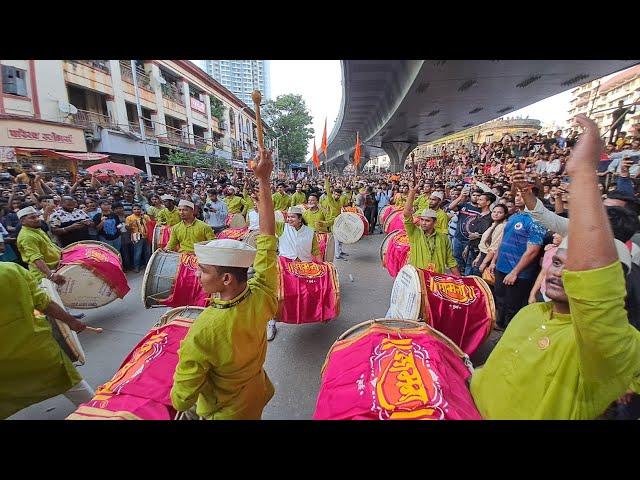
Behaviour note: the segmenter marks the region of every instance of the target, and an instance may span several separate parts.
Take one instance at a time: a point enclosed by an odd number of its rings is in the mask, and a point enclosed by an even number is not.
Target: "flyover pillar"
[[[403,142],[399,141],[397,142],[383,142],[381,146],[390,159],[390,168],[391,172],[397,172],[403,169],[405,161],[410,152],[416,148],[418,142]]]

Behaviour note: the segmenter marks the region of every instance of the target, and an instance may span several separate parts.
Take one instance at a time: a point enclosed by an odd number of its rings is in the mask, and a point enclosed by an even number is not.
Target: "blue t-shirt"
[[[546,233],[546,229],[532,219],[528,213],[521,212],[515,214],[510,217],[504,229],[503,238],[499,249],[498,260],[496,264],[496,269],[504,274],[508,274],[517,264],[525,252],[528,244],[537,245],[542,246],[544,238]],[[534,261],[519,273],[518,278],[528,279],[535,275],[538,267],[538,263]]]

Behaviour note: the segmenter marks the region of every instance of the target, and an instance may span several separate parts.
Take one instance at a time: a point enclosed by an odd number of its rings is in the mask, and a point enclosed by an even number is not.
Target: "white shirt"
[[[299,230],[297,230],[289,224],[285,224],[284,231],[279,240],[279,255],[292,260],[298,258],[302,261],[307,262],[312,262],[312,245],[314,237],[314,230],[303,224]]]
[[[249,231],[259,230],[259,215],[257,211],[253,210],[250,210],[247,215],[248,219],[249,225],[248,227]]]

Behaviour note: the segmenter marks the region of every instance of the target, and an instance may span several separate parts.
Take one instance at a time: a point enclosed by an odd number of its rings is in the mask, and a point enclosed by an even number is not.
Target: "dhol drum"
[[[70,360],[76,365],[84,365],[86,361],[85,353],[80,343],[76,332],[70,329],[68,325],[64,322],[49,316],[47,318],[51,324],[53,336]],[[42,279],[41,288],[43,288],[49,296],[51,300],[61,306],[63,305],[54,283],[46,279]]]
[[[333,229],[332,228],[334,236],[341,242],[347,244],[352,244],[357,242],[363,235],[368,235],[369,228],[369,224],[364,215],[351,212],[344,212],[337,216],[334,222]]]
[[[242,239],[245,243],[254,248],[257,248],[257,238],[260,233],[259,230],[251,230],[253,231],[248,231]]]
[[[208,294],[204,291],[197,277],[197,260],[194,254],[178,253],[158,250],[152,254],[144,274],[141,292],[141,297],[145,308],[160,307],[199,306],[203,307],[207,305]]]
[[[96,389],[96,393],[92,400],[78,407],[74,413],[66,418],[70,420],[173,420],[177,413],[172,404],[170,397],[175,370],[178,363],[178,352],[181,342],[186,336],[192,324],[204,309],[197,307],[182,307],[173,309],[164,314],[158,322],[129,354],[111,380]]]
[[[279,283],[278,294],[279,308],[276,319],[285,323],[295,324],[325,322],[337,318],[340,313],[340,298],[339,283],[335,268],[332,263],[319,263],[292,261],[284,257],[279,257]]]
[[[248,232],[248,227],[243,227],[241,228],[228,228],[224,230],[216,235],[216,239],[231,239],[235,240],[242,241],[245,236]]]
[[[401,268],[407,263],[410,251],[410,246],[408,238],[405,232],[398,230],[399,231],[394,231],[386,235],[380,247],[380,256],[382,264],[387,270],[392,277],[396,277]]]
[[[322,257],[325,262],[333,262],[335,257],[335,244],[333,234],[331,233],[316,232],[315,234],[318,240],[318,246]]]
[[[226,224],[227,228],[240,229],[247,225],[246,221],[243,215],[239,213],[229,214],[226,220]]]
[[[475,276],[459,277],[431,272],[406,265],[399,272],[394,283],[392,290],[388,317],[415,320],[421,319],[451,338],[466,354],[472,355],[491,333],[495,320],[495,305],[489,286],[480,278]]]
[[[398,210],[404,210],[402,209],[404,208],[393,205],[387,205],[381,209],[379,213],[379,217],[378,224],[382,226],[384,226],[384,224],[389,215],[394,212]]]
[[[152,252],[158,249],[165,248],[169,241],[172,227],[168,225],[162,225],[156,224],[153,231]]]
[[[62,255],[59,268],[56,272],[67,279],[66,284],[56,286],[62,303],[65,307],[79,309],[90,309],[99,307],[110,303],[118,298],[123,298],[130,290],[122,266],[120,255],[114,248],[102,242],[90,241],[84,241],[71,244],[62,250]]]
[[[404,215],[403,210],[397,210],[390,213],[387,217],[383,225],[383,231],[387,234],[397,230],[405,231],[404,220]],[[419,217],[413,216],[413,224],[419,224]]]
[[[399,319],[379,319],[367,321],[353,327],[341,335],[328,352],[322,371],[321,385],[313,418],[320,420],[481,420],[467,385],[474,370],[467,356],[449,338],[424,323]]]
[[[364,211],[359,207],[355,206],[351,207],[347,206],[346,207],[342,207],[341,212],[346,212],[355,213],[364,216]]]

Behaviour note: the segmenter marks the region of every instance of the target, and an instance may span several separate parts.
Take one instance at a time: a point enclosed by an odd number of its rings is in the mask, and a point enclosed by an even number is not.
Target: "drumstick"
[[[256,123],[258,144],[260,148],[264,150],[264,145],[262,123],[260,109],[260,105],[262,98],[261,92],[258,90],[254,90],[252,94],[252,99],[254,103],[256,115]]]
[[[88,326],[86,326],[86,330],[91,331],[98,334],[103,332],[103,328],[96,328]]]

